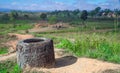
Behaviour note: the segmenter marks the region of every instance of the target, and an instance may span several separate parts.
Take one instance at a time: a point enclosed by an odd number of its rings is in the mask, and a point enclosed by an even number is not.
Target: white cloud
[[[31,4],[31,7],[37,7],[39,5],[37,4]]]
[[[17,5],[19,3],[15,2],[12,2],[11,5]]]

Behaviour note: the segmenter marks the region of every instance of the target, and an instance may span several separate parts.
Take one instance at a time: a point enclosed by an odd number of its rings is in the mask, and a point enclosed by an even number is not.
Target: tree
[[[118,9],[114,9],[114,13],[117,15],[120,15],[120,10]]]
[[[73,11],[73,14],[76,15],[81,12],[79,11],[81,10],[77,9]]]
[[[10,14],[12,20],[19,18],[18,17],[18,13],[16,11],[12,11]]]
[[[100,12],[101,8],[102,7],[96,7],[95,10],[96,14]]]
[[[55,24],[57,21],[57,17],[55,16],[49,16],[48,21],[50,24]]]
[[[18,17],[19,16],[17,12],[16,11],[12,11],[10,14],[10,19],[13,23],[13,27],[15,28],[16,26],[15,23],[16,25],[15,21]]]
[[[28,19],[26,18],[28,18],[30,17],[26,14],[25,13],[24,18]]]
[[[43,13],[40,15],[40,17],[43,21],[44,20],[47,18],[47,14]]]
[[[8,14],[4,14],[2,17],[3,22],[4,21],[8,21],[9,19],[9,15]]]
[[[90,11],[89,15],[90,14],[93,18],[93,16],[97,16],[98,15],[99,16],[100,15],[101,7],[96,7],[94,10]]]
[[[116,31],[119,24],[119,20],[120,10],[116,9],[114,11],[115,16],[114,20],[115,30]]]
[[[18,14],[16,11],[12,11],[10,14],[10,20],[12,21],[18,18],[19,15]]]
[[[106,9],[102,11],[105,12],[105,16],[109,15],[107,14],[113,11],[109,10],[111,9]]]
[[[89,15],[92,17],[96,14],[94,10],[93,10],[89,12]]]
[[[86,21],[88,17],[88,12],[85,10],[83,10],[80,17],[82,20],[84,25],[85,20]]]

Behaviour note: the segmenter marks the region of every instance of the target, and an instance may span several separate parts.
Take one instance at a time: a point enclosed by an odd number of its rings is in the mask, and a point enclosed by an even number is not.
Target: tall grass
[[[22,70],[20,69],[15,61],[6,61],[4,62],[0,62],[0,73],[22,73]]]
[[[96,34],[86,35],[88,34],[84,34],[80,35],[80,37],[75,39],[74,41],[71,41],[67,39],[60,40],[62,41],[58,44],[57,45],[58,48],[63,48],[71,52],[77,56],[81,57],[82,56],[86,57],[95,58],[107,61],[118,63],[120,63],[120,52],[119,54],[120,50],[120,43],[115,41],[116,40],[112,39],[102,36]]]
[[[3,54],[8,53],[8,48],[4,47],[1,48],[0,46],[0,54]]]

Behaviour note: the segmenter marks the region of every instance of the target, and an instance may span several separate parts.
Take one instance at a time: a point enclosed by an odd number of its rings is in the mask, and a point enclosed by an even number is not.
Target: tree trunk
[[[18,42],[17,47],[17,59],[18,65],[22,68],[26,67],[26,65],[29,65],[31,67],[41,67],[50,68],[54,66],[55,61],[54,52],[53,41],[51,39],[39,38],[31,38],[33,39],[29,39],[23,40]]]

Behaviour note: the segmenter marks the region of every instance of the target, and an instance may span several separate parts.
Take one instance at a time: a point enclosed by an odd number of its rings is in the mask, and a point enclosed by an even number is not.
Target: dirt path
[[[3,56],[0,56],[0,62],[3,61],[9,60],[12,59],[16,59],[16,53],[11,53],[11,54]]]
[[[57,61],[56,66],[55,68],[49,69],[44,69],[34,68],[33,71],[42,71],[48,73],[46,72],[55,73],[102,73],[103,71],[107,71],[108,69],[109,72],[108,73],[114,73],[110,71],[109,70],[115,71],[113,72],[116,73],[117,73],[116,70],[120,70],[120,65],[110,63],[99,61],[95,59],[83,58],[78,58],[76,61],[76,58],[71,56],[67,56],[62,58],[61,58]]]
[[[31,38],[35,37],[32,35],[27,34],[25,35],[13,33],[9,33],[10,36],[12,37],[12,36],[17,38],[17,40],[8,41],[7,43],[3,43],[8,46],[9,46],[9,51],[10,53],[9,54],[1,55],[0,57],[0,61],[3,61],[16,57],[16,53],[12,53],[16,51],[16,46],[18,41],[21,40]]]
[[[5,43],[6,45],[10,46],[10,48],[11,50],[15,50],[16,49],[16,45],[19,40],[28,39],[29,38],[33,38],[35,36],[28,34],[25,35],[13,33],[10,33],[8,34],[12,37],[13,36],[17,38],[17,40],[7,41],[9,42]]]

